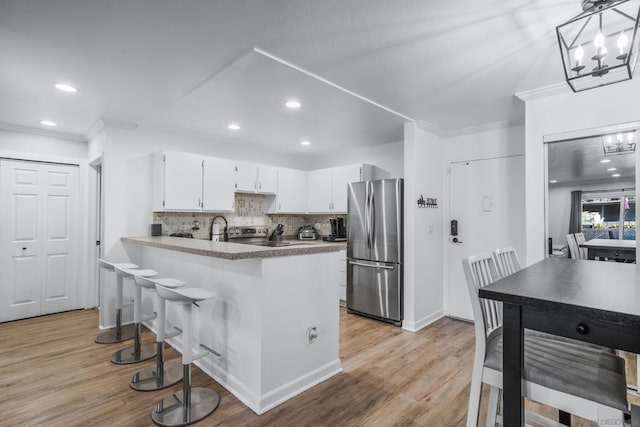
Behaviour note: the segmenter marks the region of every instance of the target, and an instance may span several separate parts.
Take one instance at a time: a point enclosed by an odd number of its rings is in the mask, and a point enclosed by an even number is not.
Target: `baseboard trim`
[[[301,393],[343,371],[339,358],[315,370],[297,378],[265,394],[257,394],[248,389],[244,383],[215,364],[213,359],[205,357],[193,362],[197,366],[204,372],[232,394],[255,413],[260,415]],[[179,353],[182,353],[182,337],[180,335],[164,341]],[[143,321],[143,325],[156,334],[156,324],[155,320]]]
[[[442,309],[441,309],[421,318],[414,322],[409,321],[405,319],[403,322],[402,329],[412,332],[416,332],[424,328],[445,316]]]

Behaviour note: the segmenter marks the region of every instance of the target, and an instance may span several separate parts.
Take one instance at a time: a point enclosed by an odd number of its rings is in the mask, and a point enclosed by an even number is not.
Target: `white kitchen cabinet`
[[[204,158],[203,176],[202,199],[202,211],[229,212],[233,212],[235,207],[235,190],[233,180],[235,173],[235,164],[231,160],[211,157]]]
[[[331,212],[332,194],[332,187],[331,183],[332,177],[332,172],[331,168],[313,170],[308,172],[308,178],[307,207],[309,213]]]
[[[272,166],[252,164],[253,163],[236,163],[235,172],[235,191],[242,192],[268,194],[276,194],[277,190],[277,168]]]
[[[172,152],[154,154],[154,178],[153,201],[154,211],[234,211],[234,163],[229,160],[192,154]]]
[[[346,250],[342,250],[337,253],[339,253],[338,275],[338,293],[341,306],[346,306],[346,295],[347,273],[347,263]]]
[[[198,211],[201,209],[202,196],[202,169],[203,157],[198,155],[172,152],[160,153],[161,157],[155,161],[160,163],[155,165],[159,168],[161,177],[160,190],[161,196],[158,203],[154,203],[156,206],[156,210],[175,210]]]
[[[348,184],[354,182],[363,181],[363,165],[350,165],[348,166],[344,166],[332,168],[332,212],[337,213],[347,213],[348,188]]]
[[[308,200],[308,213],[347,213],[347,187],[349,183],[370,179],[371,175],[370,171],[371,167],[368,165],[357,164],[309,171]]]
[[[271,210],[271,213],[307,213],[307,171],[285,168],[278,168],[277,173],[277,194],[275,208]]]

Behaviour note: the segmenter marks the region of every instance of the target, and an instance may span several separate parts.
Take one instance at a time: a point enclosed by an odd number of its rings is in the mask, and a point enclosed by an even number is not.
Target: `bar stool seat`
[[[135,329],[134,340],[134,345],[129,347],[124,348],[117,351],[111,356],[110,361],[115,364],[132,364],[147,360],[157,355],[155,343],[141,344],[141,300],[142,298],[141,287],[136,285],[134,296],[134,325]],[[117,275],[123,278],[150,277],[157,275],[156,270],[146,269],[130,269],[116,266],[115,269]]]
[[[98,334],[95,339],[95,342],[99,344],[109,344],[122,342],[133,338],[135,334],[135,326],[132,324],[122,326],[122,310],[123,306],[122,301],[122,280],[118,276],[116,283],[116,301],[115,305],[116,313],[116,327],[104,331]],[[138,268],[137,264],[127,263],[113,263],[103,259],[99,259],[98,262],[100,267],[108,271],[114,272],[116,266],[123,268],[134,269]]]
[[[193,335],[193,313],[192,308],[195,302],[215,298],[216,294],[205,289],[188,286],[179,288],[169,288],[157,284],[156,288],[159,297],[181,304],[183,308],[183,346],[182,353],[183,375],[183,391],[181,396],[174,393],[157,402],[151,413],[153,422],[161,426],[182,426],[194,423],[208,416],[216,410],[220,402],[219,394],[212,389],[199,387],[191,389],[191,364],[193,360],[212,354],[221,357],[221,355],[213,350],[201,345],[206,351],[201,352],[194,355],[192,347]]]
[[[165,331],[166,325],[166,300],[160,297],[156,292],[155,298],[158,313],[157,320],[156,344],[157,348],[156,364],[151,366],[146,367],[136,373],[131,377],[130,384],[131,388],[138,391],[153,391],[165,388],[175,384],[182,380],[183,376],[183,370],[181,365],[177,364],[164,364],[164,341],[181,333],[181,330],[177,328],[175,332],[169,332]],[[151,290],[156,291],[156,283],[169,288],[184,287],[186,283],[175,278],[135,277],[134,279],[138,285]]]

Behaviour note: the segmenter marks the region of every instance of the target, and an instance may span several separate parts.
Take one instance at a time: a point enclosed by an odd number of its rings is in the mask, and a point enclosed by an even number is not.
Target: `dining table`
[[[553,257],[549,257],[478,290],[480,297],[503,302],[503,417],[505,426],[524,426],[523,376],[524,360],[524,328],[531,329],[640,354],[640,268],[636,264],[595,262]],[[638,411],[634,408],[632,416]]]
[[[594,260],[597,258],[601,260],[605,258],[615,260],[632,261],[636,261],[636,240],[605,239],[592,239],[580,244],[579,247],[583,248],[587,248],[588,252],[587,256],[589,260]]]

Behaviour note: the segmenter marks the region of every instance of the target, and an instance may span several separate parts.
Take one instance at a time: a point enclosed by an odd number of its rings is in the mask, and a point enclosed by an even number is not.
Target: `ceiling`
[[[548,174],[549,180],[557,180],[556,184],[550,182],[549,187],[560,186],[571,186],[601,183],[610,183],[614,187],[616,182],[625,181],[635,181],[635,154],[608,155],[604,156],[602,137],[594,137],[548,144]],[[605,158],[611,161],[606,163],[601,163]],[[616,171],[607,171],[611,168],[616,168]],[[613,177],[612,174],[619,174],[619,177]]]
[[[235,1],[105,0],[2,0],[0,10],[0,123],[39,128],[41,119],[55,120],[58,131],[82,135],[101,117],[145,127],[175,130],[250,142],[293,154],[316,153],[347,145],[369,145],[402,140],[402,124],[415,119],[443,133],[493,123],[514,124],[523,122],[524,108],[513,94],[562,82],[563,76],[554,27],[579,12],[579,0],[452,0],[441,2],[405,0],[239,0]],[[61,93],[52,87],[57,82],[68,82],[79,88],[76,94]],[[298,111],[287,111],[282,105],[291,96],[303,103]],[[235,120],[243,127],[234,133],[225,126]],[[312,141],[310,147],[299,147],[302,138]]]

